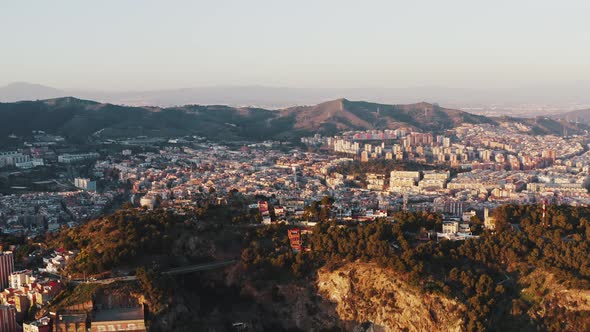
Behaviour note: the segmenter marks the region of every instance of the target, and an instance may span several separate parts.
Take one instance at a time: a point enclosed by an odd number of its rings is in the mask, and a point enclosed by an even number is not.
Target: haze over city
[[[106,101],[139,104],[160,101],[138,96],[138,92],[192,88],[215,87],[220,91],[220,98],[163,98],[162,104],[223,102],[224,96],[229,104],[256,104],[264,106],[291,106],[298,103],[314,103],[340,97],[394,103],[426,100],[447,103],[454,107],[502,105],[548,105],[555,109],[575,109],[589,104],[590,46],[589,24],[586,15],[590,8],[587,1],[509,1],[479,2],[462,0],[454,1],[371,1],[364,3],[353,1],[306,1],[288,2],[266,1],[126,1],[103,1],[89,5],[78,1],[42,2],[17,1],[0,3],[0,27],[3,43],[0,61],[0,86],[16,82],[41,84],[64,91]],[[222,88],[251,87],[283,88],[285,102],[265,100],[263,92],[247,100],[234,100],[232,94]]]

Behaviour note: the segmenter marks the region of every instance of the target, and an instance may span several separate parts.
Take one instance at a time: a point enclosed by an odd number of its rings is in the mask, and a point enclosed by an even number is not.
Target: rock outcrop
[[[463,317],[466,309],[464,305],[443,295],[434,293],[426,293],[402,280],[394,271],[382,268],[375,264],[351,263],[332,271],[325,268],[319,270],[317,285],[319,292],[327,299],[336,304],[336,311],[340,319],[347,322],[351,325],[370,322],[381,331],[460,331],[464,323]]]

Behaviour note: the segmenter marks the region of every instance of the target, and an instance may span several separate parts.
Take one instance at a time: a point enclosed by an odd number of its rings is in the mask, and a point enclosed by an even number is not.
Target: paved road
[[[195,272],[212,270],[222,268],[237,263],[237,260],[230,260],[226,261],[223,261],[200,264],[180,267],[165,271],[161,274],[170,275],[178,275],[182,274]],[[137,280],[137,276],[127,276],[123,277],[116,277],[98,280],[90,280],[86,281],[82,280],[70,280],[70,282],[76,284],[87,283],[104,284],[108,284],[119,281],[133,281]]]
[[[77,284],[87,283],[100,284],[108,284],[119,281],[133,281],[137,280],[137,276],[126,276],[122,277],[116,277],[104,279],[96,280],[82,280],[76,279],[70,280],[70,283]]]
[[[194,272],[210,270],[216,269],[228,266],[236,263],[238,260],[229,260],[225,261],[194,265],[181,267],[169,270],[161,273],[163,274],[170,275],[175,275]]]

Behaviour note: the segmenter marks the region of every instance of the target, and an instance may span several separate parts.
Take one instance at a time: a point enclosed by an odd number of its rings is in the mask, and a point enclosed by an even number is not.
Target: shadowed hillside
[[[294,115],[296,120],[296,128],[327,133],[334,133],[345,130],[382,129],[392,129],[402,126],[408,126],[422,130],[431,131],[440,131],[454,127],[463,123],[496,123],[492,120],[485,117],[422,102],[422,103],[403,105],[389,105],[358,101],[351,101],[344,99],[333,100],[314,106],[306,106],[290,108],[280,112],[284,115]]]
[[[584,123],[588,124],[589,122],[590,124],[590,108],[586,109],[584,109],[571,111],[554,115],[553,114],[552,118],[559,119],[564,119],[568,121]]]
[[[291,140],[316,133],[331,135],[350,130],[393,129],[400,127],[410,127],[420,131],[442,132],[465,123],[481,123],[496,124],[500,122],[521,122],[529,124],[537,134],[562,134],[564,125],[568,126],[568,133],[573,134],[587,127],[546,118],[540,120],[511,118],[501,118],[495,119],[442,107],[435,104],[423,103],[403,105],[390,105],[339,99],[312,106],[301,106],[278,110],[268,110],[257,108],[237,108],[220,105],[201,106],[193,105],[166,108],[152,107],[134,107],[100,103],[68,97],[38,101],[28,101],[12,103],[0,103],[0,140],[5,142],[10,134],[28,138],[33,130],[43,130],[49,133],[60,134],[73,141],[84,142],[92,138],[105,138],[128,137],[143,135],[147,136],[170,137],[189,135],[199,135],[214,140],[261,140],[274,139]]]

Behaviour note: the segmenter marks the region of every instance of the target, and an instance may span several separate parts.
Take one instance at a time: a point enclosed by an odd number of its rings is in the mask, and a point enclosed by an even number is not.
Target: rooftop
[[[144,312],[142,307],[136,307],[134,308],[122,308],[114,309],[100,310],[96,311],[93,320],[97,322],[102,321],[115,321],[138,320],[144,320]]]

